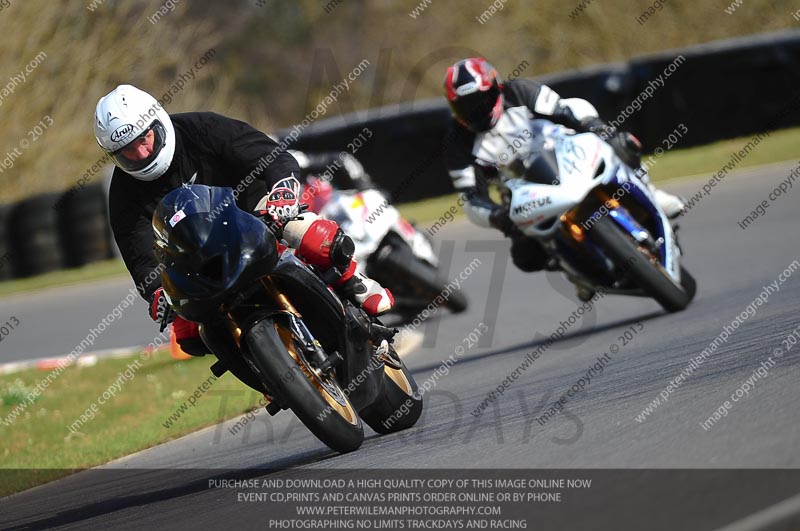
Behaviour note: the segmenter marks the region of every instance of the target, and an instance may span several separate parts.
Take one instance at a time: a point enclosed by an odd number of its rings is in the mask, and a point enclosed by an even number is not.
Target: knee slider
[[[347,266],[354,251],[354,245],[351,239],[344,234],[334,221],[318,218],[303,228],[301,233],[293,236],[295,240],[300,236],[300,243],[297,249],[300,256],[309,263],[327,269],[332,265],[342,267]],[[291,244],[293,243],[287,236],[287,241]]]
[[[540,245],[537,241],[523,240],[522,241],[514,242],[511,247],[511,257],[514,264],[517,268],[524,272],[535,272],[543,269],[547,261],[547,257]]]
[[[355,247],[353,240],[339,228],[334,238],[330,250],[330,257],[332,265],[340,269],[346,269],[350,264],[354,255]]]

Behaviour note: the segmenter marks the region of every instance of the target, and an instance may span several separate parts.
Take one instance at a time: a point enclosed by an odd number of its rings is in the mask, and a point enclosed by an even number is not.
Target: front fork
[[[273,310],[259,318],[277,318],[282,320],[287,324],[288,330],[301,344],[309,362],[325,376],[329,376],[332,369],[341,362],[341,358],[336,352],[331,356],[326,355],[321,345],[305,324],[300,313],[285,294],[279,288],[271,278],[263,276],[260,280],[260,284],[274,305]],[[227,327],[237,346],[241,349],[242,328],[230,310],[225,313]]]
[[[561,239],[568,244],[578,261],[586,265],[591,264],[606,263],[602,254],[598,255],[588,244],[587,240],[591,227],[586,225],[592,220],[591,216],[604,204],[607,211],[604,215],[609,216],[625,230],[641,243],[645,243],[653,252],[657,252],[659,242],[654,242],[647,231],[642,228],[629,214],[617,199],[611,196],[608,191],[601,188],[595,189],[592,193],[596,199],[589,209],[585,201],[560,216],[561,227]],[[572,266],[569,261],[560,260],[560,265],[572,282],[579,286],[593,291],[597,289],[597,285],[604,285],[601,279],[610,273],[605,267],[597,268],[590,267],[588,271],[582,271],[583,267]]]

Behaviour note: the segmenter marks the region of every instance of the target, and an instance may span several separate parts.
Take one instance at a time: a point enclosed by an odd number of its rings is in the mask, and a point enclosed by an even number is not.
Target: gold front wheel
[[[353,451],[360,447],[364,437],[361,419],[335,380],[323,376],[307,362],[299,342],[279,315],[261,321],[248,330],[243,341],[245,355],[249,356],[278,400],[290,408],[300,420],[315,436],[332,449],[343,453]]]
[[[308,363],[298,344],[299,341],[289,329],[281,323],[275,322],[275,328],[287,350],[304,376],[312,383],[319,394],[327,403],[331,413],[337,414],[353,425],[359,425],[359,417],[348,398],[344,393],[338,383],[332,378],[326,377]]]

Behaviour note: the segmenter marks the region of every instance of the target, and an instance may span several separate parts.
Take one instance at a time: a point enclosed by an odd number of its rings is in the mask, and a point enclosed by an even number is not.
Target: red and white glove
[[[174,313],[171,308],[164,291],[162,287],[159,287],[154,293],[151,299],[149,310],[150,317],[156,322],[163,322],[166,318],[166,324],[171,323],[174,317]]]
[[[257,212],[262,215],[268,215],[281,229],[290,220],[296,218],[299,214],[300,182],[292,175],[277,182],[270,191],[259,203],[256,208]]]

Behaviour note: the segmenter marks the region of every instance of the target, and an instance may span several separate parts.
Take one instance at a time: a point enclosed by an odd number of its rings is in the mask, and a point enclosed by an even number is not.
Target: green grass
[[[127,270],[120,259],[112,259],[105,261],[93,263],[82,267],[53,272],[33,277],[7,280],[0,283],[0,297],[41,289],[74,284],[79,284],[95,280],[119,276],[127,276]]]
[[[0,467],[4,481],[0,483],[0,497],[70,474],[74,470],[95,466],[181,436],[201,428],[238,415],[252,408],[261,397],[227,373],[216,381],[211,380],[211,388],[168,429],[163,424],[211,374],[209,369],[214,357],[195,358],[184,361],[174,361],[166,351],[159,351],[145,360],[137,356],[125,359],[105,359],[90,367],[69,367],[31,404],[27,405],[21,415],[7,425],[8,416],[20,402],[49,372],[30,370],[0,377],[0,439],[4,442],[0,454]],[[109,388],[130,365],[134,377],[128,381],[120,380],[122,386],[113,398],[98,406],[95,416],[72,433],[68,427]],[[135,371],[134,360],[140,360],[141,366]]]
[[[428,223],[437,219],[452,206],[457,204],[458,194],[455,193],[426,199],[411,203],[407,203],[396,205],[401,214],[406,220],[417,223],[419,229],[425,229]]]
[[[729,161],[733,153],[737,152],[753,138],[752,136],[716,142],[711,144],[669,152],[655,162],[650,172],[652,178],[656,183],[679,177],[716,173]],[[800,141],[800,128],[791,128],[772,132],[749,152],[748,156],[737,165],[737,169],[789,160],[798,158]]]
[[[651,179],[657,183],[664,183],[673,179],[701,174],[709,174],[716,173],[727,163],[734,152],[738,152],[752,137],[743,137],[691,148],[667,152],[653,163],[650,170]],[[753,149],[748,156],[737,165],[737,169],[789,160],[798,158],[798,145],[800,145],[800,128],[791,128],[773,132]],[[449,194],[412,203],[398,205],[397,208],[406,219],[417,222],[419,227],[424,229],[441,216],[452,206],[456,204],[457,194]],[[463,216],[460,207],[456,217]],[[648,160],[646,155],[643,160]]]
[[[692,148],[667,152],[651,166],[651,177],[654,182],[661,183],[677,178],[707,173],[715,173],[752,137],[744,137]],[[117,276],[127,276],[127,271],[121,260],[115,259],[88,265],[80,268],[54,272],[31,278],[11,280],[0,282],[0,297],[33,290],[79,283]],[[756,146],[745,159],[738,164],[737,169],[797,158],[800,141],[800,128],[792,128],[773,132]],[[411,203],[400,204],[396,207],[406,219],[417,223],[420,229],[424,230],[452,206],[456,204],[457,194],[448,194]],[[460,208],[457,217],[463,215]]]

